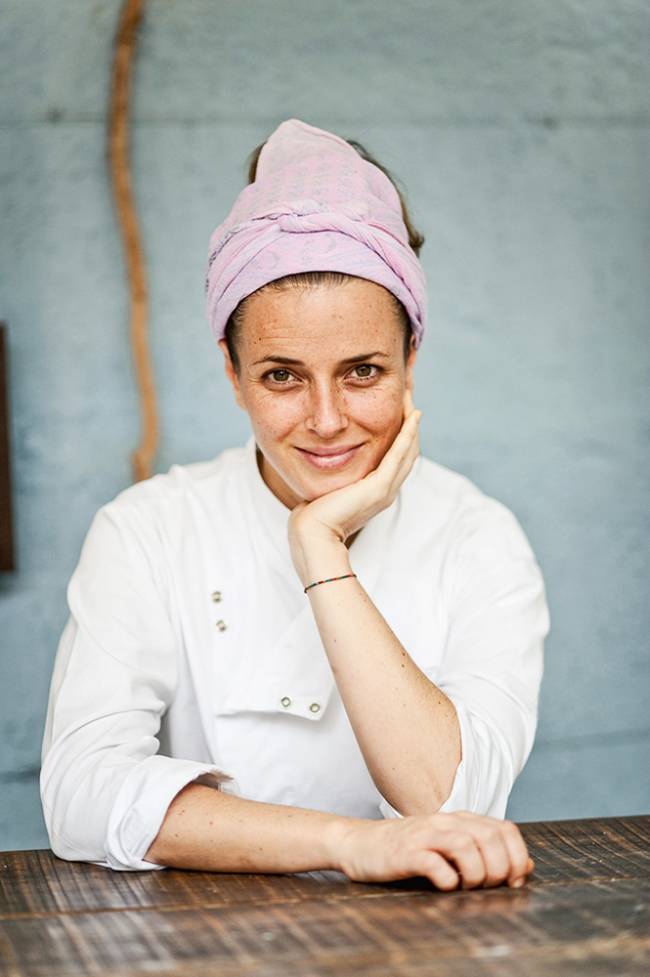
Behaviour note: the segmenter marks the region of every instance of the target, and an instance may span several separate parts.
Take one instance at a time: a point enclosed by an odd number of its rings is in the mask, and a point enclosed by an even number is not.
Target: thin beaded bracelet
[[[305,593],[313,587],[325,583],[357,576],[355,573],[349,573],[347,574],[314,582],[303,589]]]

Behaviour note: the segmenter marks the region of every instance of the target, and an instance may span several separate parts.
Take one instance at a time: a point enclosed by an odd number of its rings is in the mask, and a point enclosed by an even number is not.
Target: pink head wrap
[[[426,321],[426,281],[421,263],[410,246],[397,191],[385,174],[376,166],[363,159],[351,145],[337,135],[292,118],[278,125],[260,152],[255,180],[241,191],[227,217],[211,234],[206,282],[207,314],[215,340],[223,338],[229,316],[243,298],[271,281],[285,275],[312,270],[332,270],[359,276],[384,286],[402,302],[409,316],[416,346],[420,344]]]

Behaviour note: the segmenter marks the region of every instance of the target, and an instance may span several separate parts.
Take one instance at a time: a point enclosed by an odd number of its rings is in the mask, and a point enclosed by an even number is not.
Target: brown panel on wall
[[[15,570],[13,544],[10,463],[9,418],[8,371],[8,360],[6,336],[6,325],[0,322],[0,570]]]

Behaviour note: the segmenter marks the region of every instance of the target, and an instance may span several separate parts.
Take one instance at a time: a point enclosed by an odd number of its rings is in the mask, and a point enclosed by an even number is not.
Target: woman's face
[[[226,371],[240,406],[249,414],[255,438],[261,452],[260,471],[268,487],[289,508],[355,482],[377,467],[402,425],[404,389],[412,387],[412,370],[417,352],[412,347],[406,365],[403,352],[403,329],[389,292],[375,283],[355,277],[344,285],[269,289],[249,296],[237,338],[240,372],[236,375],[224,339],[219,343],[224,353]]]

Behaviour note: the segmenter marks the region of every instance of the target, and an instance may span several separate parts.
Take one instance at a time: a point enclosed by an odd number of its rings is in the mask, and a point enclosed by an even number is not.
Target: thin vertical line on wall
[[[145,0],[125,0],[121,8],[114,44],[108,127],[108,151],[111,181],[124,252],[130,292],[130,333],[139,398],[142,429],[141,442],[131,456],[134,482],[150,477],[158,441],[158,420],[154,380],[147,333],[148,295],[145,268],[136,211],[133,196],[129,154],[129,106],[132,66],[137,44],[137,32],[144,10]]]
[[[14,551],[14,538],[12,520],[12,499],[10,469],[10,417],[9,394],[8,342],[6,338],[7,330],[4,322],[0,322],[0,571],[16,570]]]

